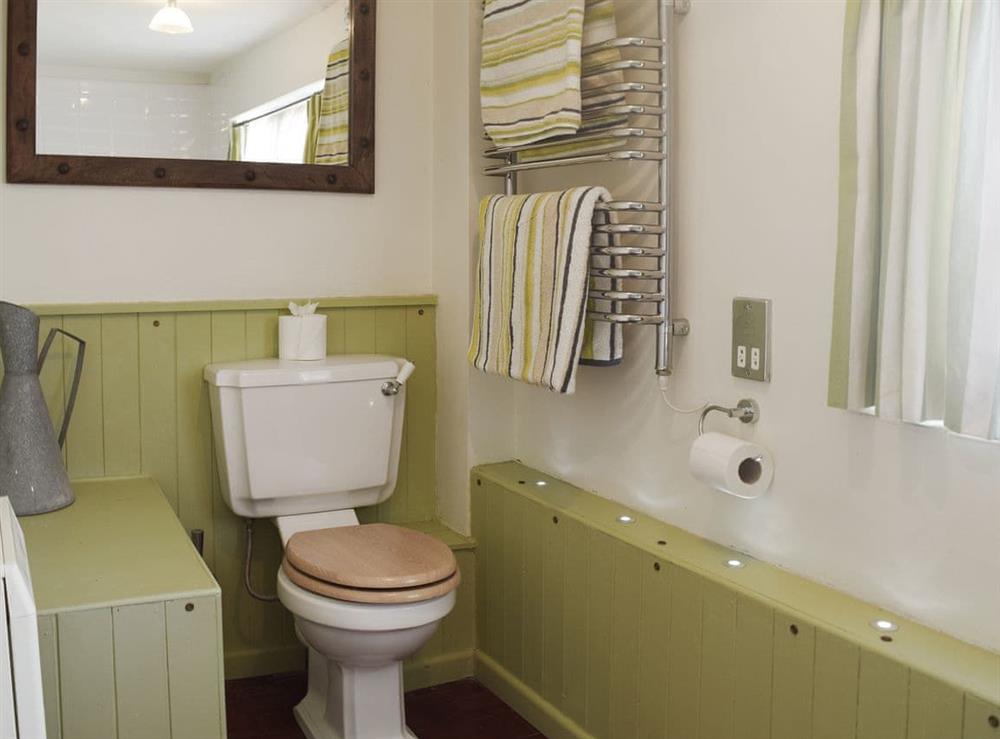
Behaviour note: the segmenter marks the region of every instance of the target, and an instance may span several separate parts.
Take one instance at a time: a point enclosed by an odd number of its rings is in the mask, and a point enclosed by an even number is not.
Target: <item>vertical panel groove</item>
[[[644,552],[641,556],[642,576],[640,580],[640,645],[638,708],[638,736],[642,739],[660,739],[666,735],[667,708],[669,701],[668,678],[668,648],[671,630],[671,600],[669,570],[664,562]]]
[[[47,739],[62,739],[62,728],[59,655],[57,617],[52,614],[43,614],[38,617],[40,660],[42,675],[42,691],[44,706]]]
[[[813,739],[854,739],[857,730],[858,680],[860,665],[860,650],[849,642],[820,629],[816,635],[814,667],[812,734]]]
[[[703,588],[701,685],[699,719],[699,736],[703,739],[732,739],[734,732],[735,693],[735,651],[737,608],[735,595],[723,587],[713,583],[706,583]]]
[[[908,718],[907,701],[909,690],[909,669],[876,653],[866,651],[861,653],[858,693],[857,739],[906,739]]]

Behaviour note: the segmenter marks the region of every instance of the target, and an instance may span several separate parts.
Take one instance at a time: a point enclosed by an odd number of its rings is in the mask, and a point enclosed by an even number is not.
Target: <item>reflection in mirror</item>
[[[344,165],[348,163],[348,136],[350,25],[348,0],[256,0],[247,3],[228,0],[38,0],[37,153],[46,154],[166,158]]]

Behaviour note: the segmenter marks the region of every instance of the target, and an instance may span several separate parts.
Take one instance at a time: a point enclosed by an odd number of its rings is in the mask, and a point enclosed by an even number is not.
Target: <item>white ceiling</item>
[[[46,65],[97,67],[130,70],[153,70],[163,72],[208,73],[226,59],[294,25],[329,6],[334,0],[179,0],[179,6],[188,13],[195,30],[192,34],[171,35],[149,31],[148,25],[156,11],[165,4],[165,0],[39,0],[38,23],[38,42],[39,64]]]

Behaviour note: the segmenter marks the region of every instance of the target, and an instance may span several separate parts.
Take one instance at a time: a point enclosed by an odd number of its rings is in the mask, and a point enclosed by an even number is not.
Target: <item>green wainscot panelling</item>
[[[442,621],[436,632],[422,650],[407,660],[404,666],[404,683],[407,690],[417,689],[469,677],[473,674],[473,662],[476,634],[476,559],[473,541],[448,529],[438,522],[404,523],[409,528],[413,528],[441,539],[453,549],[461,574],[461,580],[454,609]]]
[[[42,340],[50,328],[62,328],[88,341],[84,374],[64,453],[73,480],[146,474],[157,481],[185,528],[205,531],[205,559],[221,587],[227,677],[236,677],[298,669],[303,663],[303,650],[294,635],[292,618],[279,604],[254,601],[241,586],[244,525],[223,502],[215,463],[207,385],[202,380],[202,368],[212,362],[272,357],[277,354],[277,320],[288,300],[31,306],[42,318]],[[358,510],[362,521],[425,522],[434,519],[436,490],[435,445],[436,372],[435,296],[321,298],[319,311],[328,316],[328,350],[332,353],[380,353],[405,356],[418,366],[407,387],[406,414],[399,477],[394,496],[376,508]],[[75,359],[75,344],[59,337],[55,341],[41,379],[53,419],[60,419]],[[261,591],[272,590],[282,552],[275,527],[261,521],[256,528],[253,580]],[[439,662],[462,652],[468,675],[474,637],[458,627],[455,644],[445,643],[449,628],[436,638],[436,652],[424,650]],[[471,550],[462,558],[470,595],[474,579]],[[427,682],[434,669],[409,671]]]
[[[1000,657],[741,554],[745,567],[726,567],[734,552],[515,462],[476,467],[471,475],[473,531],[477,541],[477,645],[475,674],[548,736],[616,739],[1000,739]],[[891,618],[900,630],[882,635],[869,625],[875,618]],[[633,515],[635,523],[619,524],[618,515]]]

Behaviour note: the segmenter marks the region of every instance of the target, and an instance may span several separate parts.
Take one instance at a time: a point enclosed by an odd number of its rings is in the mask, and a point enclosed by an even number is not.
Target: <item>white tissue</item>
[[[292,316],[297,316],[314,315],[318,306],[318,302],[308,302],[300,305],[289,301],[288,308]]]
[[[757,498],[769,489],[773,476],[773,462],[769,451],[755,443],[717,432],[708,432],[699,436],[691,446],[689,464],[692,474],[701,481],[719,490],[741,498]]]
[[[300,305],[290,301],[288,306],[291,316],[279,316],[279,358],[285,360],[319,360],[326,357],[326,316],[315,313],[318,303],[313,302]]]

